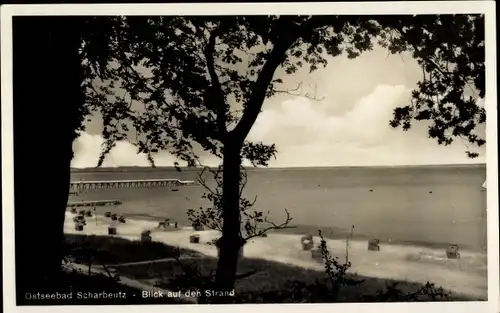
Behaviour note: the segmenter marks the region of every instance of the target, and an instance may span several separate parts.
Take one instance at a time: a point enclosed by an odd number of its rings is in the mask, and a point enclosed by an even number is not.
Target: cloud
[[[250,135],[250,139],[270,143],[276,143],[278,151],[277,160],[270,165],[277,166],[349,166],[394,165],[443,164],[478,162],[484,161],[484,148],[481,160],[473,160],[466,158],[464,145],[457,143],[446,147],[437,145],[436,141],[427,137],[427,125],[423,122],[414,124],[412,130],[404,132],[400,129],[394,129],[389,126],[389,121],[392,117],[393,109],[405,103],[410,95],[410,89],[401,85],[378,85],[368,94],[357,101],[341,114],[329,114],[333,99],[318,103],[305,98],[297,98],[283,102],[279,107],[263,111],[259,117]]]
[[[455,163],[484,162],[484,149],[479,151],[483,153],[480,159],[471,160],[466,157],[464,152],[466,148],[461,144],[456,144],[446,147],[437,145],[435,140],[427,138],[426,126],[423,122],[416,124],[410,131],[404,132],[400,129],[392,129],[388,123],[392,116],[393,109],[407,101],[410,89],[402,85],[377,85],[373,90],[356,101],[341,104],[345,109],[334,114],[331,107],[335,105],[335,99],[329,98],[319,102],[299,97],[292,98],[279,102],[273,100],[274,105],[265,104],[263,112],[259,116],[249,136],[249,140],[276,144],[278,149],[277,160],[272,160],[270,165],[278,167],[302,166],[360,166],[383,165],[451,164]],[[76,168],[94,167],[97,163],[103,141],[102,136],[83,133],[74,143],[75,156],[71,165]],[[119,142],[104,162],[104,167],[129,166],[150,166],[144,154],[137,154],[136,148],[127,142]],[[155,161],[158,166],[172,166],[176,158],[166,153],[160,153],[155,156]],[[219,164],[219,160],[213,156],[201,155],[202,164],[213,166]]]
[[[355,143],[372,145],[385,138],[390,129],[388,123],[391,118],[393,109],[397,104],[401,104],[400,98],[409,90],[403,86],[392,86],[382,85],[377,87],[371,93],[357,101],[346,113],[334,115],[328,113],[331,102],[317,103],[305,98],[297,98],[283,102],[280,107],[262,112],[257,121],[250,135],[250,139],[277,142],[285,146],[312,142],[327,145],[338,143]]]
[[[74,157],[71,164],[72,168],[85,168],[94,167],[97,165],[104,141],[103,137],[98,134],[90,134],[83,131],[73,144]],[[137,148],[127,141],[119,141],[116,145],[106,157],[101,167],[139,166],[144,167],[151,166],[145,153],[137,153]],[[186,165],[185,162],[180,161],[174,156],[166,152],[160,152],[154,156],[156,166],[173,166],[176,161],[181,165]],[[201,157],[203,165],[216,166],[221,162],[216,157],[210,155]]]
[[[74,155],[71,166],[77,168],[96,167],[104,141],[101,135],[93,135],[83,132],[75,141],[73,145]],[[138,154],[136,148],[128,142],[124,141],[120,141],[111,151],[109,155],[105,159],[102,165],[104,167],[133,166],[150,166],[149,162],[145,154]],[[175,158],[166,153],[163,153],[157,157],[158,165],[171,166],[175,160]]]
[[[458,143],[446,147],[437,145],[436,141],[427,137],[427,125],[423,122],[414,124],[412,130],[404,132],[400,129],[392,129],[389,124],[394,108],[405,103],[410,95],[410,89],[401,85],[378,85],[368,94],[357,101],[341,114],[329,114],[333,100],[327,100],[322,103],[317,103],[305,98],[297,98],[285,101],[278,108],[262,111],[250,135],[251,140],[261,140],[266,143],[276,142],[278,150],[277,160],[270,165],[277,166],[352,166],[442,164],[479,162],[484,161],[484,149],[481,160],[473,160],[466,158],[464,145]]]

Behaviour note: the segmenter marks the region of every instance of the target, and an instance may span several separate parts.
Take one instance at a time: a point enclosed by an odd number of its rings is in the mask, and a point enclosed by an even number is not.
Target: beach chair
[[[458,251],[459,249],[458,245],[449,245],[446,250],[446,255],[448,259],[459,259],[460,257],[460,255]]]
[[[126,223],[126,221],[125,216],[121,215],[118,219],[119,222],[122,223]]]
[[[110,216],[111,220],[116,221],[118,218],[117,214],[113,214]]]
[[[105,212],[104,216],[108,218],[110,218],[112,214],[111,212]]]
[[[380,245],[379,247],[380,240],[378,239],[370,239],[368,242],[368,250],[371,251],[380,251]]]
[[[80,222],[85,221],[85,217],[81,215],[76,215],[78,216],[73,217],[73,221],[77,223]]]
[[[114,226],[109,226],[108,229],[108,235],[116,235],[117,233],[117,228]]]
[[[312,259],[317,261],[319,262],[323,262],[323,257],[322,253],[320,249],[312,249],[311,251],[311,255]]]
[[[196,234],[194,235],[190,235],[189,239],[190,243],[194,243],[198,244],[200,241],[200,236]]]
[[[86,216],[88,217],[92,217],[92,211],[91,210],[87,210],[85,213]]]
[[[85,215],[86,214],[86,210],[80,210],[79,213],[81,215]]]
[[[76,214],[77,213],[77,209],[74,207],[73,206],[70,210],[71,213]]]
[[[312,249],[314,245],[313,236],[311,235],[306,235],[301,237],[301,245],[303,250],[306,251],[310,250]]]

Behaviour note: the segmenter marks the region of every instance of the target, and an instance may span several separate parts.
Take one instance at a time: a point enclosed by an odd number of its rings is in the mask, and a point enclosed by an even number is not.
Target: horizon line
[[[421,164],[399,165],[349,165],[313,166],[296,166],[280,167],[276,166],[260,167],[248,166],[245,168],[252,169],[297,169],[320,168],[383,168],[406,167],[453,167],[476,166],[485,166],[488,164],[483,162],[481,163],[457,163],[435,164]],[[85,170],[116,169],[125,168],[148,169],[175,169],[175,166],[158,166],[154,167],[150,166],[117,166],[113,167],[89,167],[79,168],[71,167],[71,170]],[[193,167],[181,166],[177,168],[186,169],[198,169],[206,167],[204,166],[197,166]],[[217,167],[215,166],[205,166],[211,168]]]

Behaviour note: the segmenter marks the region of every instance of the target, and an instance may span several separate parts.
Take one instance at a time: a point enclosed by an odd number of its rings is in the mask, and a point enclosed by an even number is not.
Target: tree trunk
[[[75,131],[81,118],[78,113],[82,102],[80,68],[81,63],[78,52],[80,42],[75,27],[76,18],[58,17],[13,17],[13,68],[14,136],[14,191],[16,290],[18,305],[28,304],[23,296],[27,292],[62,291],[58,281],[63,253],[63,236],[65,212],[69,193],[70,171],[70,164],[72,157],[72,143],[75,137]]]
[[[223,234],[218,244],[220,249],[220,253],[217,266],[215,286],[217,291],[230,291],[234,288],[237,266],[239,249],[243,246],[244,242],[240,234],[239,190],[241,157],[240,156],[240,146],[236,145],[226,144],[224,148],[223,165]],[[224,303],[229,299],[222,297],[217,297],[214,301]]]

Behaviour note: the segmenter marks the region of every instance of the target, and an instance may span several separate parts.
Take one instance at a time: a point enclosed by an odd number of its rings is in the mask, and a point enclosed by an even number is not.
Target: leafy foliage
[[[350,301],[361,302],[389,302],[442,301],[451,300],[451,296],[440,287],[428,282],[422,286],[409,288],[413,290],[403,287],[400,282],[387,282],[385,288],[374,290],[365,294],[358,298],[352,298],[351,293],[359,288],[363,289],[367,283],[366,279],[361,279],[349,272],[351,266],[350,262],[341,263],[338,257],[333,257],[320,230],[319,233],[321,240],[319,248],[322,257],[321,261],[324,265],[324,276],[309,280],[291,279],[278,290],[272,289],[249,293],[236,292],[235,297],[226,299],[232,303],[326,303]],[[214,270],[204,272],[200,267],[200,263],[191,262],[178,259],[178,263],[182,269],[182,273],[173,279],[169,276],[169,286],[175,286],[184,290],[201,290],[201,295],[198,299],[198,303],[211,303],[212,299],[206,297],[203,291],[212,289],[214,282]],[[239,275],[238,279],[243,279],[259,271],[253,271],[243,275]]]
[[[338,258],[331,255],[326,242],[321,231],[318,231],[321,239],[319,249],[325,269],[325,277],[308,284],[298,280],[290,281],[288,284],[290,292],[285,296],[293,299],[293,302],[335,302],[339,300],[339,296],[343,288],[350,286],[359,286],[365,283],[365,279],[355,279],[347,273],[351,266],[350,262],[341,263]],[[449,299],[449,295],[444,291],[442,287],[436,287],[435,284],[427,282],[424,286],[413,292],[406,292],[401,289],[398,282],[387,284],[387,287],[383,290],[378,290],[373,294],[369,294],[363,295],[363,299],[356,299],[356,302],[360,301],[387,302],[416,301],[440,301]]]
[[[99,165],[117,140],[127,139],[138,147],[138,151],[148,154],[150,162],[154,165],[153,154],[166,149],[191,166],[198,164],[198,157],[193,150],[193,143],[221,158],[223,143],[243,141],[260,111],[264,99],[278,93],[282,80],[273,78],[276,67],[282,67],[288,75],[307,65],[311,72],[327,64],[326,56],[337,56],[344,53],[350,58],[355,58],[365,51],[372,49],[377,42],[394,54],[409,51],[422,67],[423,77],[412,94],[412,103],[395,110],[391,126],[409,129],[413,120],[430,120],[429,136],[446,145],[458,137],[478,146],[485,144],[485,139],[473,132],[476,126],[485,122],[485,109],[477,105],[477,99],[485,97],[484,44],[484,16],[474,15],[365,16],[232,16],[94,17],[87,21],[88,34],[83,38],[82,56],[85,61],[85,86],[87,97],[87,106],[82,115],[98,109],[103,115],[105,127],[103,133],[106,143]],[[246,142],[241,155],[256,165],[265,165],[276,152],[276,147]],[[130,138],[130,125],[137,132],[136,139]]]
[[[304,297],[309,298],[314,302],[322,301],[335,302],[338,298],[339,293],[342,287],[347,286],[356,286],[362,284],[365,280],[357,280],[349,277],[347,272],[351,266],[351,262],[340,263],[339,258],[332,256],[328,249],[326,241],[323,236],[321,231],[318,232],[321,239],[319,249],[321,255],[321,259],[325,268],[325,278],[318,280],[311,284],[306,284],[299,281],[291,281],[289,285],[293,293],[293,297],[297,300],[303,299]]]
[[[365,17],[343,16],[234,16],[230,17],[212,16],[191,17],[118,17],[94,18],[94,22],[109,30],[86,41],[87,74],[86,87],[89,106],[100,111],[104,119],[105,127],[103,133],[106,143],[99,165],[117,140],[128,139],[138,147],[138,151],[148,154],[154,165],[152,154],[162,150],[167,150],[192,166],[197,165],[198,157],[193,151],[193,142],[220,158],[224,144],[235,142],[239,145],[243,142],[258,114],[265,98],[277,93],[275,86],[282,83],[282,79],[272,79],[276,68],[280,66],[290,75],[306,64],[312,71],[327,64],[326,55],[336,56],[345,51],[352,58],[373,47],[371,38],[380,32],[380,27]],[[276,152],[276,146],[245,142],[242,147],[242,156],[256,165],[265,165]],[[102,52],[108,59],[107,65],[93,47],[100,44],[103,33],[109,39]],[[129,136],[129,127],[125,121],[130,121],[139,135],[133,141]],[[140,103],[143,107],[139,110],[133,109],[131,105]]]
[[[479,124],[484,124],[486,120],[486,112],[483,106],[478,104],[478,100],[485,97],[485,58],[484,15],[439,15],[437,16],[406,16],[395,19],[382,20],[381,24],[385,26],[387,31],[381,33],[380,44],[394,54],[409,51],[422,68],[422,79],[412,93],[411,104],[394,109],[394,118],[389,124],[394,127],[402,127],[404,131],[410,129],[412,120],[420,121],[427,120],[431,121],[428,132],[430,137],[436,139],[439,144],[450,145],[457,137],[467,146],[466,142],[481,148],[486,142],[484,137],[475,132]],[[472,158],[478,157],[478,153],[467,150],[467,155]]]
[[[84,41],[82,51],[85,79],[83,86],[87,97],[87,111],[98,110],[103,115],[105,144],[97,166],[101,165],[105,157],[119,140],[128,140],[136,146],[139,153],[145,153],[154,167],[154,153],[167,150],[189,166],[201,165],[197,151],[199,147],[224,161],[231,171],[240,170],[240,176],[229,175],[230,181],[223,182],[219,172],[215,174],[217,187],[204,196],[213,203],[213,207],[189,212],[192,222],[204,224],[211,228],[222,229],[222,223],[229,223],[232,234],[222,234],[231,241],[236,239],[237,223],[244,224],[238,235],[243,240],[262,233],[257,225],[266,222],[262,212],[250,212],[254,204],[241,196],[241,188],[225,188],[229,185],[242,187],[241,159],[246,159],[256,166],[265,166],[277,152],[276,146],[250,142],[246,139],[258,116],[266,99],[283,91],[277,88],[284,81],[273,76],[280,66],[288,76],[305,66],[311,72],[328,64],[326,56],[335,57],[344,54],[349,58],[355,58],[379,44],[393,53],[410,52],[423,68],[423,77],[412,94],[411,104],[395,110],[390,126],[409,130],[412,120],[430,120],[429,136],[446,145],[459,138],[481,147],[486,141],[475,133],[476,126],[485,122],[486,112],[476,101],[485,96],[484,77],[484,20],[482,16],[457,15],[405,16],[228,16],[102,17],[89,19],[90,34]],[[137,136],[130,139],[131,127]],[[476,157],[476,153],[468,151],[469,157]],[[232,250],[236,245],[222,245]],[[282,227],[271,223],[271,228]],[[225,266],[221,261],[219,269]]]

